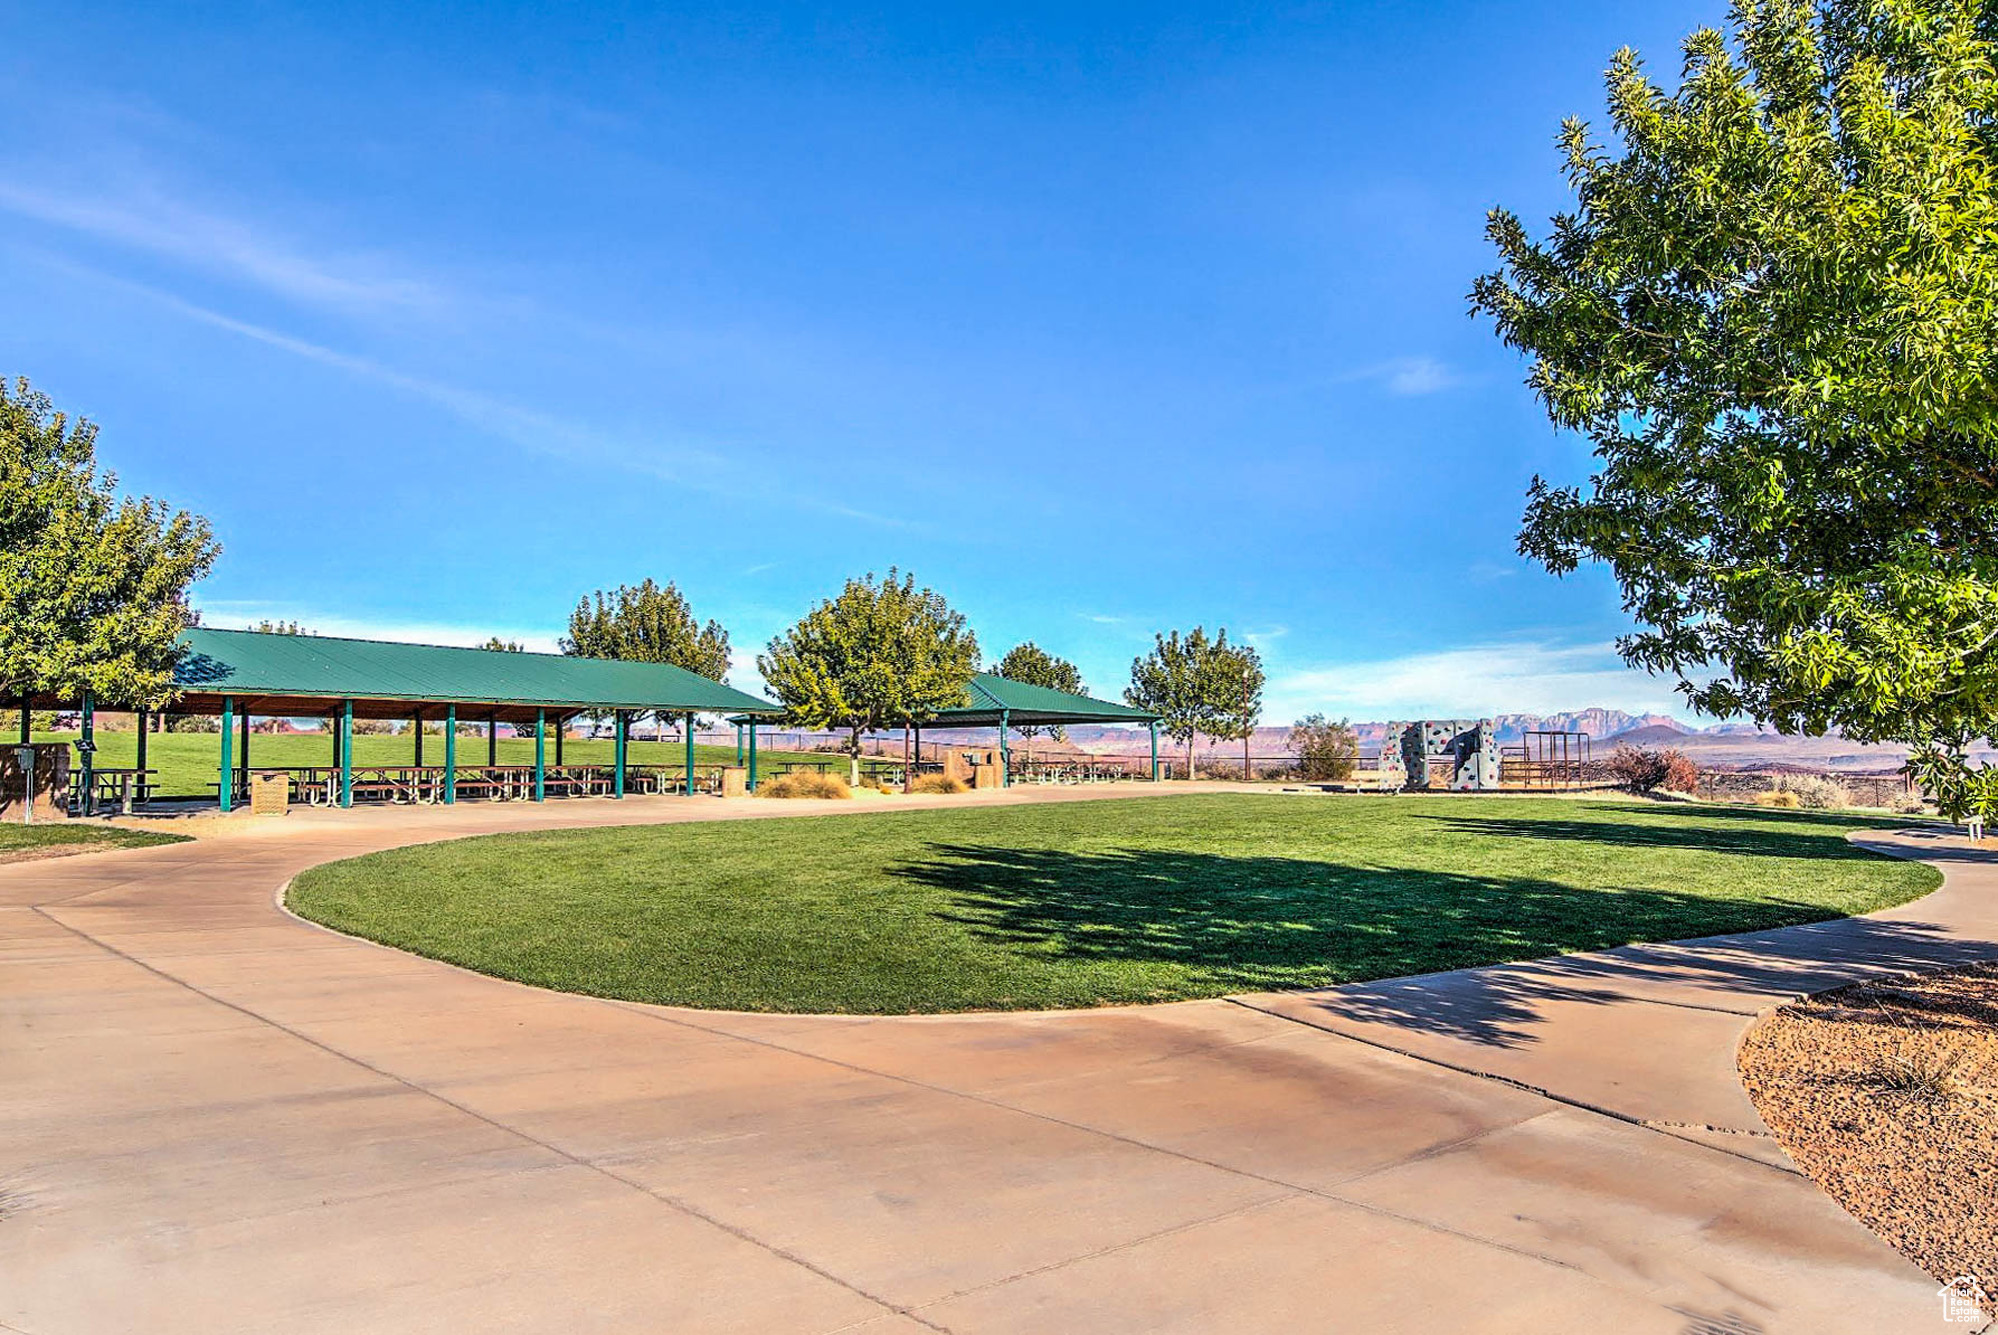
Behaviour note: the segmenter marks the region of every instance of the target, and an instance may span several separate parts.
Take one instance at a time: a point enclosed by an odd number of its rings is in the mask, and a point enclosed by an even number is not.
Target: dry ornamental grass
[[[777,799],[849,799],[854,795],[846,781],[836,776],[809,770],[795,770],[758,785],[758,796]]]

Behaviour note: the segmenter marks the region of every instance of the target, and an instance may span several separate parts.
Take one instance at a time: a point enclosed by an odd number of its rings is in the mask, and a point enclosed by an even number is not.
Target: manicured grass
[[[1842,836],[1865,821],[1816,813],[1613,802],[1487,798],[1325,798],[1225,794],[493,836],[391,851],[309,870],[292,885],[290,905],[314,921],[486,972],[554,988],[644,1001],[728,1009],[874,1013],[1058,1007],[1181,999],[1402,975],[1569,951],[1821,920],[1901,903],[1936,886],[1934,870],[1856,850]]]
[[[215,733],[155,733],[148,738],[148,766],[158,771],[158,793],[166,797],[215,797],[221,738]],[[254,735],[251,741],[252,764],[275,766],[325,765],[331,763],[331,739],[324,734]],[[413,733],[398,735],[362,735],[354,737],[354,763],[360,766],[413,764]],[[132,731],[97,731],[97,765],[127,768],[135,764],[137,733]],[[682,742],[633,742],[629,763],[679,768],[685,759]],[[587,739],[571,735],[564,743],[564,761],[577,764],[611,764],[614,756],[611,739]],[[759,765],[769,769],[784,762],[806,760],[844,766],[845,756],[772,750],[759,747]],[[534,745],[531,739],[501,737],[497,754],[501,764],[532,764]],[[734,746],[696,744],[696,766],[736,763]],[[483,763],[487,753],[484,736],[459,736],[458,759],[463,766]],[[444,737],[434,732],[425,737],[425,763],[442,765]],[[76,733],[36,733],[36,741],[75,741]],[[548,764],[554,761],[552,734],[545,747]]]
[[[81,823],[40,823],[32,825],[9,822],[0,824],[0,863],[119,847],[132,847],[182,842],[185,836],[138,831]]]

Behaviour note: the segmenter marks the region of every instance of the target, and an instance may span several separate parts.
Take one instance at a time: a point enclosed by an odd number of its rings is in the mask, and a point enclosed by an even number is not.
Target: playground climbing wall
[[[1499,756],[1493,721],[1457,719],[1389,723],[1383,742],[1381,760],[1382,786],[1414,790],[1441,789],[1460,791],[1496,790],[1500,787]]]

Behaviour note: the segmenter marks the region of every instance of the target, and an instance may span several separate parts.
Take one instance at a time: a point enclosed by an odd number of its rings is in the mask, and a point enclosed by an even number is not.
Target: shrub
[[[1664,786],[1671,773],[1672,765],[1665,752],[1628,745],[1618,745],[1606,761],[1607,771],[1619,786],[1633,793],[1645,793]]]
[[[908,791],[912,794],[954,795],[967,791],[967,785],[956,777],[944,774],[927,774],[918,776],[910,785]]]
[[[1889,810],[1896,814],[1915,815],[1927,814],[1927,805],[1921,793],[1913,790],[1907,790],[1896,795],[1889,805]]]
[[[1348,721],[1329,722],[1323,714],[1311,714],[1294,723],[1289,734],[1290,747],[1298,757],[1301,778],[1314,781],[1333,781],[1349,779],[1356,772],[1359,752],[1357,738]]]
[[[1699,770],[1697,764],[1681,750],[1668,748],[1662,754],[1666,764],[1666,775],[1661,785],[1665,790],[1690,795],[1697,794],[1699,787]]]
[[[1754,805],[1785,809],[1798,809],[1801,803],[1796,793],[1782,789],[1771,789],[1754,795],[1750,800]]]
[[[1843,784],[1828,776],[1802,774],[1798,775],[1777,775],[1773,786],[1775,791],[1794,794],[1798,805],[1806,809],[1821,810],[1851,807],[1854,803],[1853,797]]]
[[[758,786],[758,796],[785,799],[809,798],[850,799],[853,795],[845,780],[837,776],[809,770],[793,770]]]

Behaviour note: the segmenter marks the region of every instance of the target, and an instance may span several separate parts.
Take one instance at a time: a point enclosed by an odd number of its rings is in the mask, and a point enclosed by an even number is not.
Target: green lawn
[[[309,919],[489,973],[564,990],[705,1008],[860,1013],[1062,1007],[1169,1000],[1363,980],[1609,946],[1823,920],[1904,902],[1935,887],[1937,872],[1854,849],[1842,836],[1868,821],[1819,813],[1605,801],[1196,795],[1005,808],[977,808],[495,836],[391,851],[310,870],[295,882],[288,902]]]
[[[158,793],[167,797],[214,797],[220,750],[219,733],[155,733],[148,738],[148,766],[159,771]],[[331,763],[331,739],[325,735],[256,735],[251,742],[251,763],[270,766],[321,765]],[[355,736],[354,760],[357,765],[413,764],[413,734]],[[97,765],[105,767],[129,767],[136,763],[136,731],[97,731]],[[667,765],[677,770],[685,760],[683,743],[633,742],[629,757],[631,764]],[[612,763],[614,747],[610,739],[592,740],[571,736],[564,743],[564,760],[570,763]],[[844,756],[759,749],[759,766],[766,768],[802,759],[844,765]],[[534,741],[503,736],[497,745],[502,764],[532,764]],[[696,744],[696,765],[734,764],[735,747]],[[458,738],[458,758],[461,764],[482,764],[487,754],[484,736]],[[425,737],[425,762],[442,765],[444,738],[440,733]],[[76,733],[36,733],[36,741],[76,741]],[[552,765],[554,748],[551,734],[545,752]]]
[[[102,849],[184,842],[184,836],[136,831],[89,824],[45,822],[33,825],[8,822],[0,824],[0,863],[74,852],[87,852]]]

